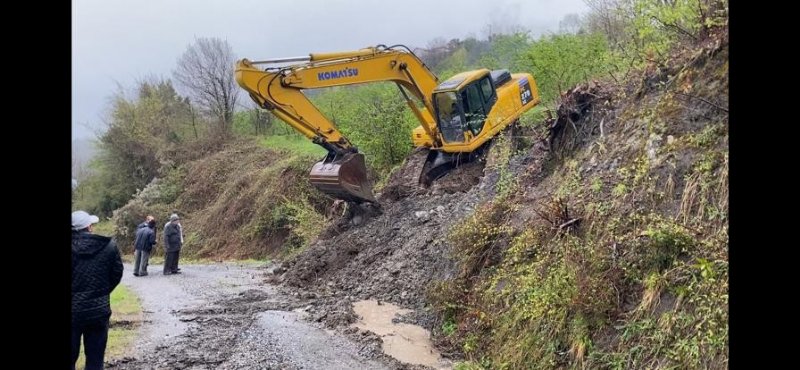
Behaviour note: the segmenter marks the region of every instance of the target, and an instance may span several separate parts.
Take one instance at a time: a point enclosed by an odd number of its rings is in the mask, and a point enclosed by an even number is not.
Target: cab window
[[[468,128],[472,131],[473,135],[477,135],[482,130],[486,117],[483,98],[479,84],[475,83],[465,88],[462,92],[462,98],[465,102],[464,110]]]
[[[494,91],[491,85],[491,82],[487,76],[480,81],[480,85],[486,107],[488,108],[492,107]]]
[[[459,102],[455,92],[443,92],[435,94],[435,108],[437,112],[437,118],[439,130],[443,137],[444,141],[449,142],[464,142],[464,135],[465,125]]]

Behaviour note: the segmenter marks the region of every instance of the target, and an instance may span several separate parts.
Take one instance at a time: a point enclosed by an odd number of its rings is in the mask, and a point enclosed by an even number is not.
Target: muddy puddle
[[[430,333],[420,326],[404,323],[393,323],[392,320],[398,315],[408,314],[412,310],[402,309],[392,304],[384,302],[379,303],[375,300],[366,300],[353,303],[354,312],[361,318],[353,326],[363,330],[367,330],[375,333],[380,336],[383,341],[382,350],[387,354],[402,362],[419,365],[429,366],[438,369],[452,369],[449,361],[442,359],[438,351],[434,348],[430,338]]]

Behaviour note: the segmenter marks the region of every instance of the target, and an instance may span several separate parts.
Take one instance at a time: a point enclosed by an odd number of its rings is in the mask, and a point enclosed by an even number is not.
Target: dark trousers
[[[135,250],[135,254],[134,275],[147,275],[147,268],[149,260],[149,252],[141,250]]]
[[[102,370],[104,363],[104,355],[107,343],[109,324],[109,318],[84,324],[77,324],[73,323],[71,331],[72,369],[74,370],[80,351],[81,337],[83,337],[83,342],[85,358],[85,370]]]
[[[166,252],[165,255],[164,269],[163,272],[165,274],[170,274],[176,272],[178,268],[178,264],[179,256],[180,251],[173,252]]]

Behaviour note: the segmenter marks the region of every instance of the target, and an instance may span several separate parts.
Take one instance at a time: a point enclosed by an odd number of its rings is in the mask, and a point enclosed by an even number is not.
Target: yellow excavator
[[[506,70],[479,69],[460,73],[441,83],[432,71],[409,49],[402,45],[380,45],[353,51],[325,53],[313,53],[307,56],[254,61],[243,59],[236,62],[235,80],[259,106],[267,110],[328,151],[327,155],[310,170],[310,182],[318,189],[337,198],[358,203],[365,202],[376,202],[367,174],[364,156],[314,105],[302,90],[389,81],[395,82],[411,110],[421,124],[412,131],[412,140],[415,147],[430,151],[422,167],[419,183],[425,187],[457,165],[474,159],[491,139],[502,130],[517,121],[521,114],[539,104],[540,98],[534,78],[528,73],[510,73]],[[257,65],[282,65],[259,69]]]

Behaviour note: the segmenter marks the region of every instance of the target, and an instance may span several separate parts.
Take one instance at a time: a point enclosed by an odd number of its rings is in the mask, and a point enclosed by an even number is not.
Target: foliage
[[[274,135],[288,135],[293,134],[299,137],[294,130],[267,111],[259,108],[253,108],[235,112],[233,119],[233,133],[238,136],[251,136]]]
[[[606,74],[612,70],[614,60],[606,40],[602,35],[597,34],[581,35],[562,34],[545,36],[535,42],[520,56],[520,64],[524,70],[532,72],[535,78],[544,102],[554,102],[560,94],[578,83]]]
[[[305,137],[297,135],[271,135],[263,138],[259,143],[264,147],[276,151],[302,154],[314,157],[321,158],[326,154],[326,150]]]
[[[406,104],[397,86],[391,83],[382,83],[360,86],[328,89],[314,99],[316,105],[366,157],[368,165],[383,175],[388,174],[392,167],[402,162],[412,149],[411,132],[419,124]]]
[[[282,207],[286,212],[285,216],[286,220],[284,227],[287,227],[292,233],[298,237],[298,247],[303,247],[309,245],[322,231],[325,224],[325,218],[315,207],[311,205],[307,198],[300,198],[300,201],[285,200]]]
[[[507,69],[513,72],[522,71],[526,71],[522,58],[523,53],[528,49],[533,41],[527,32],[522,32],[511,34],[501,34],[493,35],[490,41],[490,51],[482,55],[478,63],[488,69]]]
[[[683,56],[670,60],[651,55],[663,67],[635,69],[622,88],[636,87],[649,78],[680,70],[672,83],[654,85],[643,93],[615,97],[616,118],[596,113],[575,124],[590,125],[605,119],[604,135],[597,132],[586,138],[567,159],[558,163],[544,179],[516,173],[520,191],[503,192],[462,221],[458,221],[447,241],[457,266],[445,279],[433,283],[427,295],[439,315],[433,338],[464,355],[466,362],[458,364],[459,368],[513,369],[522,368],[618,369],[725,368],[728,362],[728,245],[727,200],[728,194],[727,111],[709,106],[727,102],[727,56],[723,42],[698,43],[685,50],[688,34],[678,38],[675,29],[657,22],[650,25],[668,41],[668,52]],[[532,41],[524,55],[538,55],[537,62],[556,64],[570,59],[549,48],[559,45],[595,56],[602,69],[588,64],[556,69],[566,76],[575,71],[619,77],[607,60],[624,60],[618,47],[636,48],[643,39],[618,40],[619,46],[596,34],[579,32],[574,35],[555,35]],[[705,26],[689,27],[698,20],[681,11],[682,2],[631,2],[668,22],[682,25],[701,41]],[[554,91],[561,76],[538,73],[544,90]],[[675,91],[690,92],[707,102],[677,99]],[[567,195],[570,202],[553,202],[549,201]],[[646,27],[628,18],[631,27]],[[660,38],[647,36],[652,47]],[[706,12],[702,6],[692,14]],[[501,168],[487,160],[488,167]],[[570,217],[556,215],[561,210]],[[504,211],[496,210],[501,201]]]

